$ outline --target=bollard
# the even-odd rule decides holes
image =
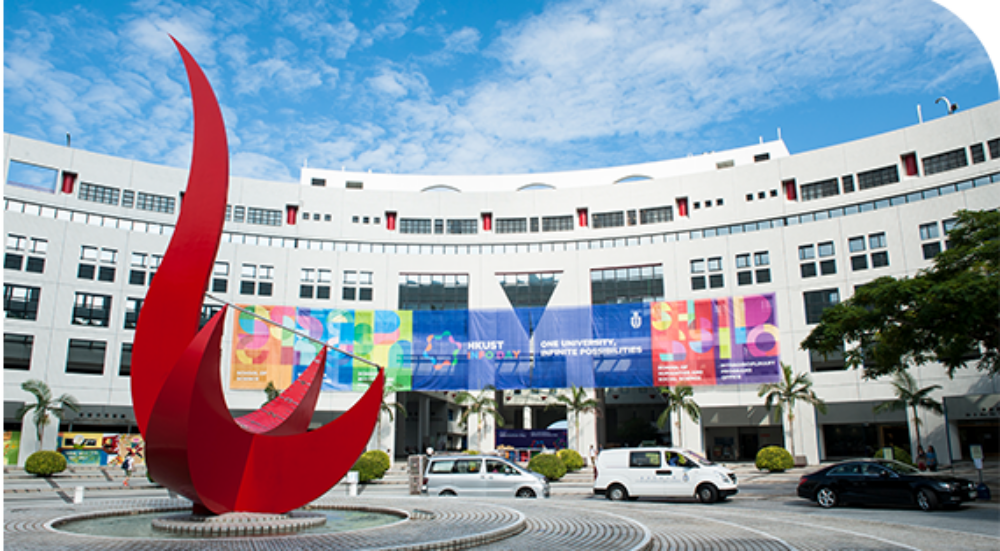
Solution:
[[[74,491],[73,504],[82,504],[84,497],[84,486],[76,486]]]
[[[348,496],[352,497],[356,497],[358,494],[359,472],[355,471],[348,471],[346,476],[346,480],[348,485]]]

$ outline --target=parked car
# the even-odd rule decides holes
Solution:
[[[446,456],[432,456],[428,462],[423,479],[422,492],[428,495],[439,496],[514,497],[525,498],[550,497],[549,483],[544,476],[519,466],[503,458],[488,456]]]
[[[692,451],[675,448],[619,448],[602,451],[598,456],[593,491],[595,495],[603,495],[612,500],[622,500],[643,497],[695,497],[703,503],[713,503],[738,493],[737,477],[731,470],[715,463]]]
[[[926,473],[901,462],[885,459],[862,459],[837,463],[801,477],[797,490],[798,496],[817,502],[821,507],[828,508],[847,503],[917,505],[921,510],[930,511],[941,505],[959,506],[963,502],[975,500],[977,495],[976,486],[973,481],[940,473]]]

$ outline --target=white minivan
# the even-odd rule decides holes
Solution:
[[[422,492],[431,496],[465,496],[488,497],[548,498],[550,494],[549,484],[544,476],[516,465],[500,457],[468,455],[450,456],[441,456],[435,455],[429,459],[423,478]]]
[[[715,464],[695,452],[676,448],[624,448],[603,450],[598,456],[593,490],[595,495],[603,495],[612,500],[622,500],[644,497],[695,497],[703,503],[710,503],[727,498],[738,493],[737,478],[734,472],[723,466]]]

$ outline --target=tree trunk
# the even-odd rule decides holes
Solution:
[[[676,437],[676,441],[674,444],[675,447],[680,448],[682,447],[681,426],[681,422],[679,412],[674,424],[676,429],[674,436]]]
[[[917,407],[913,406],[914,419],[915,429],[917,439],[917,443],[918,449],[922,447],[920,432],[920,422]]]
[[[794,414],[790,412],[788,415],[788,426],[787,428],[789,440],[789,446],[791,455],[795,458],[794,435]]]

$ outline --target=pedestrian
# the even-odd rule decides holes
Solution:
[[[917,460],[917,465],[918,469],[922,471],[926,470],[927,466],[927,456],[922,446],[918,445],[916,458]]]
[[[938,467],[938,463],[937,456],[935,449],[933,445],[928,447],[926,454],[926,459],[927,467],[929,471],[936,472]]]
[[[129,482],[135,467],[135,458],[134,453],[131,449],[122,462],[122,467],[125,474],[125,479],[123,484],[124,488],[129,486]]]
[[[597,455],[596,450],[594,445],[590,445],[589,450],[589,455],[591,466],[596,466],[596,459]]]

